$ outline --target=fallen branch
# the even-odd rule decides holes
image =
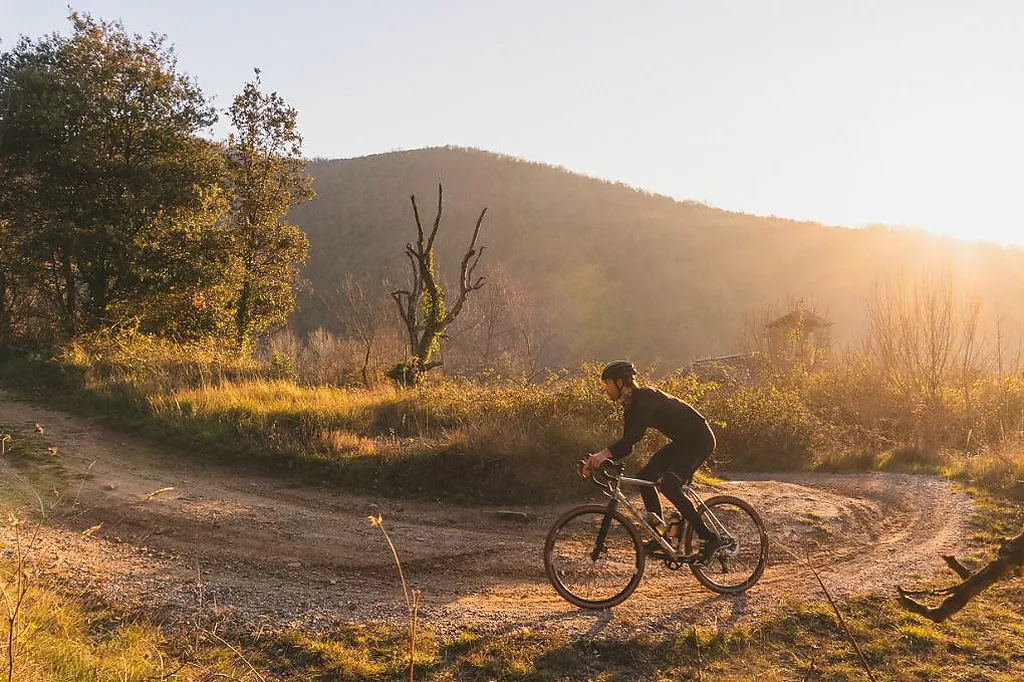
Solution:
[[[961,563],[952,555],[942,555],[941,557],[950,569],[954,571],[963,580],[968,578],[971,576],[972,572]]]
[[[203,634],[210,636],[226,647],[236,655],[246,666],[253,675],[261,682],[266,682],[266,679],[253,665],[240,649],[238,649],[215,632],[211,630],[202,630]]]
[[[972,572],[951,556],[943,556],[948,567],[962,579],[960,583],[949,587],[933,590],[906,591],[902,586],[897,587],[898,603],[905,609],[938,623],[942,622],[963,608],[970,600],[993,584],[1014,572],[1019,576],[1024,568],[1024,530],[1017,536],[1005,539],[1001,542],[996,558],[976,572]],[[939,606],[931,607],[915,599],[923,596],[946,596]]]

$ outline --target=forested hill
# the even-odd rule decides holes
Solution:
[[[652,194],[542,165],[477,150],[436,148],[349,159],[316,161],[309,166],[319,198],[294,210],[290,217],[308,234],[311,245],[306,275],[317,292],[333,287],[348,272],[378,282],[387,275],[403,283],[408,273],[403,247],[416,233],[408,196],[415,192],[425,224],[433,221],[438,180],[445,188],[444,217],[438,243],[439,268],[452,280],[481,207],[489,207],[480,239],[487,248],[480,269],[502,267],[541,318],[546,314],[554,342],[549,344],[547,362],[622,356],[669,364],[738,350],[747,321],[768,306],[783,312],[788,301],[804,298],[832,319],[837,339],[855,341],[863,325],[865,301],[875,283],[920,270],[950,268],[960,292],[977,291],[984,300],[983,321],[1003,316],[1002,334],[1019,324],[1017,301],[1024,299],[1024,251],[985,244],[971,245],[910,230],[852,229],[741,214]],[[302,328],[320,325],[322,313],[307,304],[298,319]]]

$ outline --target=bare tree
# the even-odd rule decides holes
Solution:
[[[446,307],[444,292],[438,280],[435,268],[434,243],[441,224],[443,205],[443,187],[439,182],[437,211],[433,225],[428,235],[424,231],[414,194],[410,198],[417,229],[417,243],[406,243],[406,253],[411,267],[412,281],[410,289],[392,291],[391,295],[397,306],[400,317],[406,328],[409,344],[409,360],[394,367],[389,376],[404,383],[416,383],[427,371],[442,364],[432,359],[439,346],[443,334],[460,313],[469,294],[482,288],[485,279],[474,274],[485,247],[477,248],[479,233],[487,208],[482,210],[476,222],[471,241],[461,261],[458,296],[452,307]]]
[[[956,378],[963,388],[965,404],[971,405],[970,380],[976,370],[979,348],[977,335],[980,303],[976,298],[959,305],[951,276],[946,272],[936,276],[924,276],[909,286],[902,278],[881,287],[876,284],[867,305],[867,352],[896,390],[909,399],[922,398],[931,403],[936,399],[944,382]]]
[[[933,450],[940,433],[954,426],[948,419],[947,395],[953,395],[949,388],[957,388],[962,395],[964,415],[973,410],[976,380],[981,370],[982,344],[979,333],[980,301],[958,295],[949,271],[937,273],[926,273],[909,282],[903,277],[875,286],[866,308],[867,321],[865,356],[879,378],[900,397],[906,424],[922,449]],[[972,429],[967,429],[967,446],[971,441]]]
[[[504,359],[507,351],[514,343],[518,330],[514,320],[509,318],[510,288],[507,278],[499,277],[488,289],[480,307],[483,313],[477,324],[480,333],[473,338],[476,354],[482,366],[486,368],[492,368]]]
[[[1021,368],[1021,351],[1024,344],[1024,328],[1018,315],[1007,315],[1005,310],[998,309],[992,321],[994,338],[993,356],[991,361],[995,366],[999,378],[1018,372]],[[1016,329],[1016,341],[1011,332]]]
[[[488,286],[478,303],[464,313],[450,329],[446,337],[445,359],[458,368],[477,372],[498,371],[508,376],[519,375],[530,381],[538,374],[541,359],[553,335],[550,322],[542,308],[531,301],[514,275],[499,265],[493,267]]]
[[[348,273],[336,288],[326,293],[322,297],[325,307],[332,315],[336,327],[359,345],[361,355],[359,372],[364,385],[370,386],[369,370],[374,356],[374,350],[384,342],[389,326],[384,318],[383,294],[379,297],[371,294],[365,282]],[[388,283],[385,281],[382,285],[386,288]]]
[[[972,393],[972,386],[979,373],[979,353],[980,341],[978,337],[978,323],[981,306],[980,299],[976,298],[965,303],[960,316],[960,325],[961,340],[959,345],[958,362],[959,378],[963,393],[964,406],[967,412],[971,413],[973,408]]]
[[[521,344],[519,354],[523,376],[529,382],[535,381],[544,369],[542,362],[555,338],[555,333],[551,318],[546,308],[538,305],[530,300],[520,288],[513,292],[511,307],[513,318],[517,320]]]
[[[1024,572],[1024,530],[1017,536],[1005,539],[1001,542],[996,559],[991,561],[978,571],[973,572],[967,568],[953,556],[942,556],[947,566],[961,578],[961,583],[942,589],[932,590],[911,591],[898,587],[898,602],[904,609],[923,616],[935,622],[942,622],[963,608],[975,596],[996,582],[1013,573],[1020,577]],[[922,596],[944,596],[943,601],[937,606],[931,608],[914,598]]]
[[[445,343],[441,353],[445,369],[458,372],[477,372],[493,369],[499,354],[505,347],[509,337],[515,333],[507,314],[507,298],[506,283],[502,273],[499,269],[489,277],[489,285],[481,294],[474,306],[466,310],[446,332],[444,336]]]

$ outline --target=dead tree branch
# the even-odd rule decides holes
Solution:
[[[868,661],[843,616],[836,601],[826,586],[818,571],[811,562],[810,557],[802,558],[781,542],[775,541],[774,544],[778,546],[797,561],[803,565],[811,572],[836,616],[837,622],[840,628],[857,654],[870,682],[876,682],[876,678]]]
[[[962,579],[959,584],[936,590],[910,591],[897,586],[899,604],[905,609],[936,622],[942,622],[963,608],[970,600],[993,584],[1014,572],[1019,576],[1024,572],[1024,530],[1016,536],[1002,541],[996,558],[976,572],[972,572],[951,556],[942,557],[946,563]],[[937,606],[931,607],[919,602],[914,597],[942,596],[946,598]]]
[[[460,291],[456,302],[446,314],[444,322],[445,326],[450,325],[458,315],[462,308],[469,293],[481,289],[485,281],[483,276],[473,279],[475,270],[486,247],[480,247],[478,252],[476,248],[481,225],[487,210],[486,206],[481,212],[476,222],[471,242],[462,259],[460,271]]]
[[[477,219],[470,244],[462,258],[459,283],[459,294],[454,304],[447,308],[445,302],[445,294],[437,280],[434,252],[435,241],[440,228],[443,212],[443,187],[439,182],[437,210],[429,235],[425,233],[415,196],[410,196],[417,233],[416,244],[407,243],[405,249],[412,271],[412,287],[390,293],[398,308],[399,315],[406,329],[409,342],[409,361],[393,368],[394,374],[404,382],[415,381],[423,374],[442,363],[431,359],[446,330],[459,315],[469,294],[484,285],[484,277],[474,277],[476,268],[485,249],[477,246],[480,230],[487,208],[484,208]]]

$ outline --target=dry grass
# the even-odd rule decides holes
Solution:
[[[237,651],[220,642],[208,642],[203,632],[170,634],[161,626],[130,615],[110,611],[82,594],[70,594],[66,587],[39,578],[29,569],[20,587],[16,578],[21,561],[32,566],[31,547],[25,547],[26,555],[0,561],[0,585],[22,588],[20,607],[14,619],[5,619],[0,631],[6,641],[10,633],[12,646],[0,651],[0,664],[5,682],[52,682],[56,680],[86,680],[100,682],[151,682],[155,680],[176,680],[182,682],[200,682],[214,679],[242,681],[255,679]],[[205,641],[197,647],[196,636]]]
[[[988,490],[1004,493],[1024,502],[1024,448],[1008,451],[988,451],[977,454],[962,454],[950,457],[944,473],[949,477],[961,480]]]
[[[411,389],[379,383],[368,388],[297,382],[280,364],[305,352],[294,337],[283,336],[267,347],[278,360],[268,364],[240,358],[215,342],[179,346],[149,337],[118,338],[108,335],[77,341],[51,363],[7,363],[2,374],[26,386],[46,376],[53,380],[52,398],[69,407],[106,413],[121,424],[205,453],[274,468],[309,469],[319,480],[332,479],[366,491],[509,503],[571,497],[583,492],[571,475],[571,462],[615,439],[620,428],[620,413],[598,389],[594,365],[562,373],[541,384],[500,379],[485,382],[441,378]],[[1024,378],[978,377],[968,411],[954,385],[941,393],[941,400],[928,406],[907,404],[864,366],[847,363],[813,374],[773,375],[771,380],[754,386],[715,385],[678,372],[662,379],[658,385],[695,403],[710,417],[718,435],[721,470],[818,469],[836,471],[894,470],[942,474],[1011,492],[1021,487],[1020,454],[1024,446]],[[317,337],[308,351],[326,359],[333,340]],[[662,441],[651,435],[632,460],[640,463]]]
[[[584,637],[569,639],[524,628],[495,633],[465,631],[444,639],[424,633],[417,645],[416,679],[426,682],[582,682],[586,681],[631,682],[635,680],[721,680],[725,682],[770,681],[853,681],[866,679],[857,654],[853,652],[828,603],[786,603],[779,615],[764,618],[747,627],[697,625],[679,631],[620,640]],[[1019,610],[1020,598],[1009,584],[1003,584],[955,622],[938,625],[901,611],[887,598],[860,599],[846,605],[846,615],[878,679],[898,681],[969,679],[1016,682],[1024,661],[1019,642],[1024,633],[1024,619]],[[263,644],[253,653],[256,663],[288,682],[324,679],[363,682],[400,682],[408,677],[408,633],[401,629],[366,624],[343,626],[319,636],[292,631]]]
[[[550,495],[563,496],[574,483],[568,463],[614,439],[614,408],[590,381],[563,378],[543,387],[510,383],[489,386],[449,380],[408,389],[385,385],[367,389],[324,386],[306,387],[287,380],[257,379],[227,380],[150,394],[146,398],[151,415],[196,439],[223,440],[222,447],[237,448],[238,435],[256,449],[326,466],[356,485],[372,479],[435,493],[463,487],[496,501],[522,495],[535,499]],[[478,485],[465,487],[466,476],[476,477]]]

